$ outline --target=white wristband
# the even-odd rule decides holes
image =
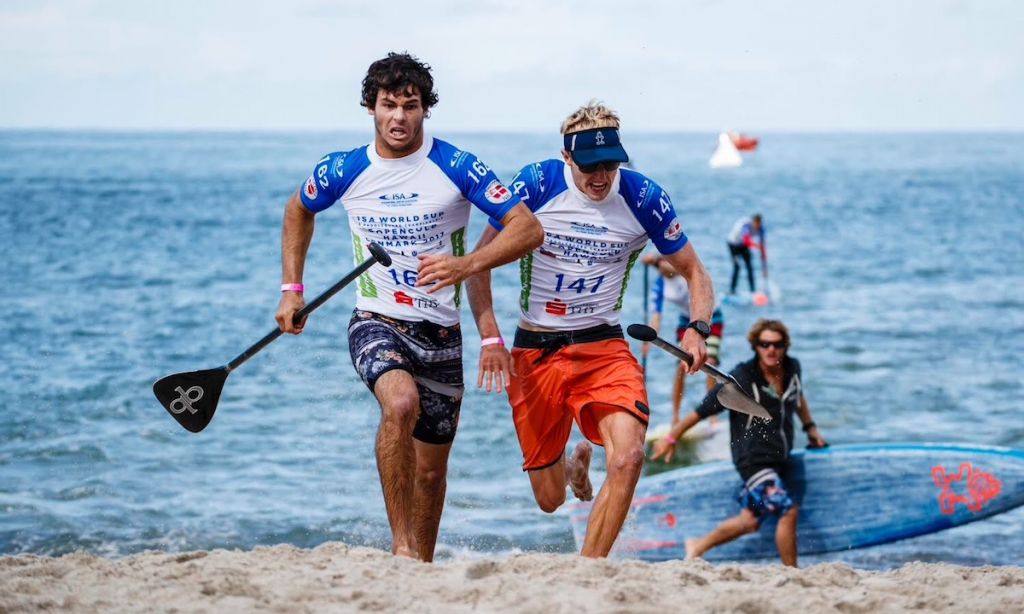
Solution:
[[[481,347],[484,347],[492,345],[498,345],[504,347],[505,345],[503,338],[499,336],[500,337],[492,337],[486,338],[481,340]]]

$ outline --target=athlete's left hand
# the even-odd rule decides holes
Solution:
[[[510,353],[503,345],[491,345],[481,348],[477,388],[484,388],[488,392],[502,393],[508,386],[511,377],[516,375],[514,364],[511,359]]]
[[[694,359],[690,365],[688,370],[688,374],[694,374],[698,372],[707,359],[707,352],[706,343],[703,337],[694,329],[688,328],[684,334],[682,342],[682,349],[692,355]]]
[[[416,285],[417,287],[431,285],[427,292],[434,293],[441,289],[461,282],[471,275],[470,263],[467,258],[449,255],[422,255],[418,257],[420,262]]]

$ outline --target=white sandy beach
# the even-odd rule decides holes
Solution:
[[[260,612],[389,611],[444,612],[479,611],[548,612],[742,612],[746,613],[887,612],[1019,612],[1024,610],[1024,567],[972,567],[917,563],[889,572],[857,571],[843,564],[822,564],[799,570],[780,567],[679,561],[656,564],[616,560],[591,560],[572,555],[528,554],[499,559],[460,560],[431,565],[398,558],[381,551],[330,543],[308,551],[284,545],[245,551],[202,551],[179,554],[149,553],[113,560],[78,553],[56,558],[25,555],[0,557],[0,613],[52,610],[79,612]]]

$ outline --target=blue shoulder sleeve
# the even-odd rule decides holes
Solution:
[[[657,184],[640,173],[627,169],[621,169],[620,192],[635,217],[644,229],[660,253],[667,255],[675,253],[684,247],[688,240],[682,228],[668,194]]]
[[[348,152],[335,152],[323,157],[316,165],[312,174],[306,181],[300,193],[302,204],[309,210],[315,213],[326,209],[339,200],[357,176],[369,167],[369,160],[366,153],[367,145]]]
[[[465,198],[491,218],[500,219],[521,200],[498,179],[496,174],[473,154],[459,149],[444,141],[435,138],[431,151],[428,157],[449,179],[459,190]]]
[[[516,174],[511,183],[512,190],[521,201],[525,203],[532,212],[538,211],[542,206],[567,189],[564,176],[564,161],[552,159],[525,166]],[[499,231],[502,227],[500,220],[492,217],[489,223]]]

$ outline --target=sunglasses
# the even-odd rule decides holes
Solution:
[[[621,163],[617,161],[607,161],[603,162],[587,165],[576,165],[583,174],[592,174],[596,172],[600,169],[603,169],[608,172],[613,172],[618,169]]]
[[[782,350],[786,348],[785,342],[781,341],[774,342],[766,341],[758,341],[756,345],[763,349],[773,348]]]

